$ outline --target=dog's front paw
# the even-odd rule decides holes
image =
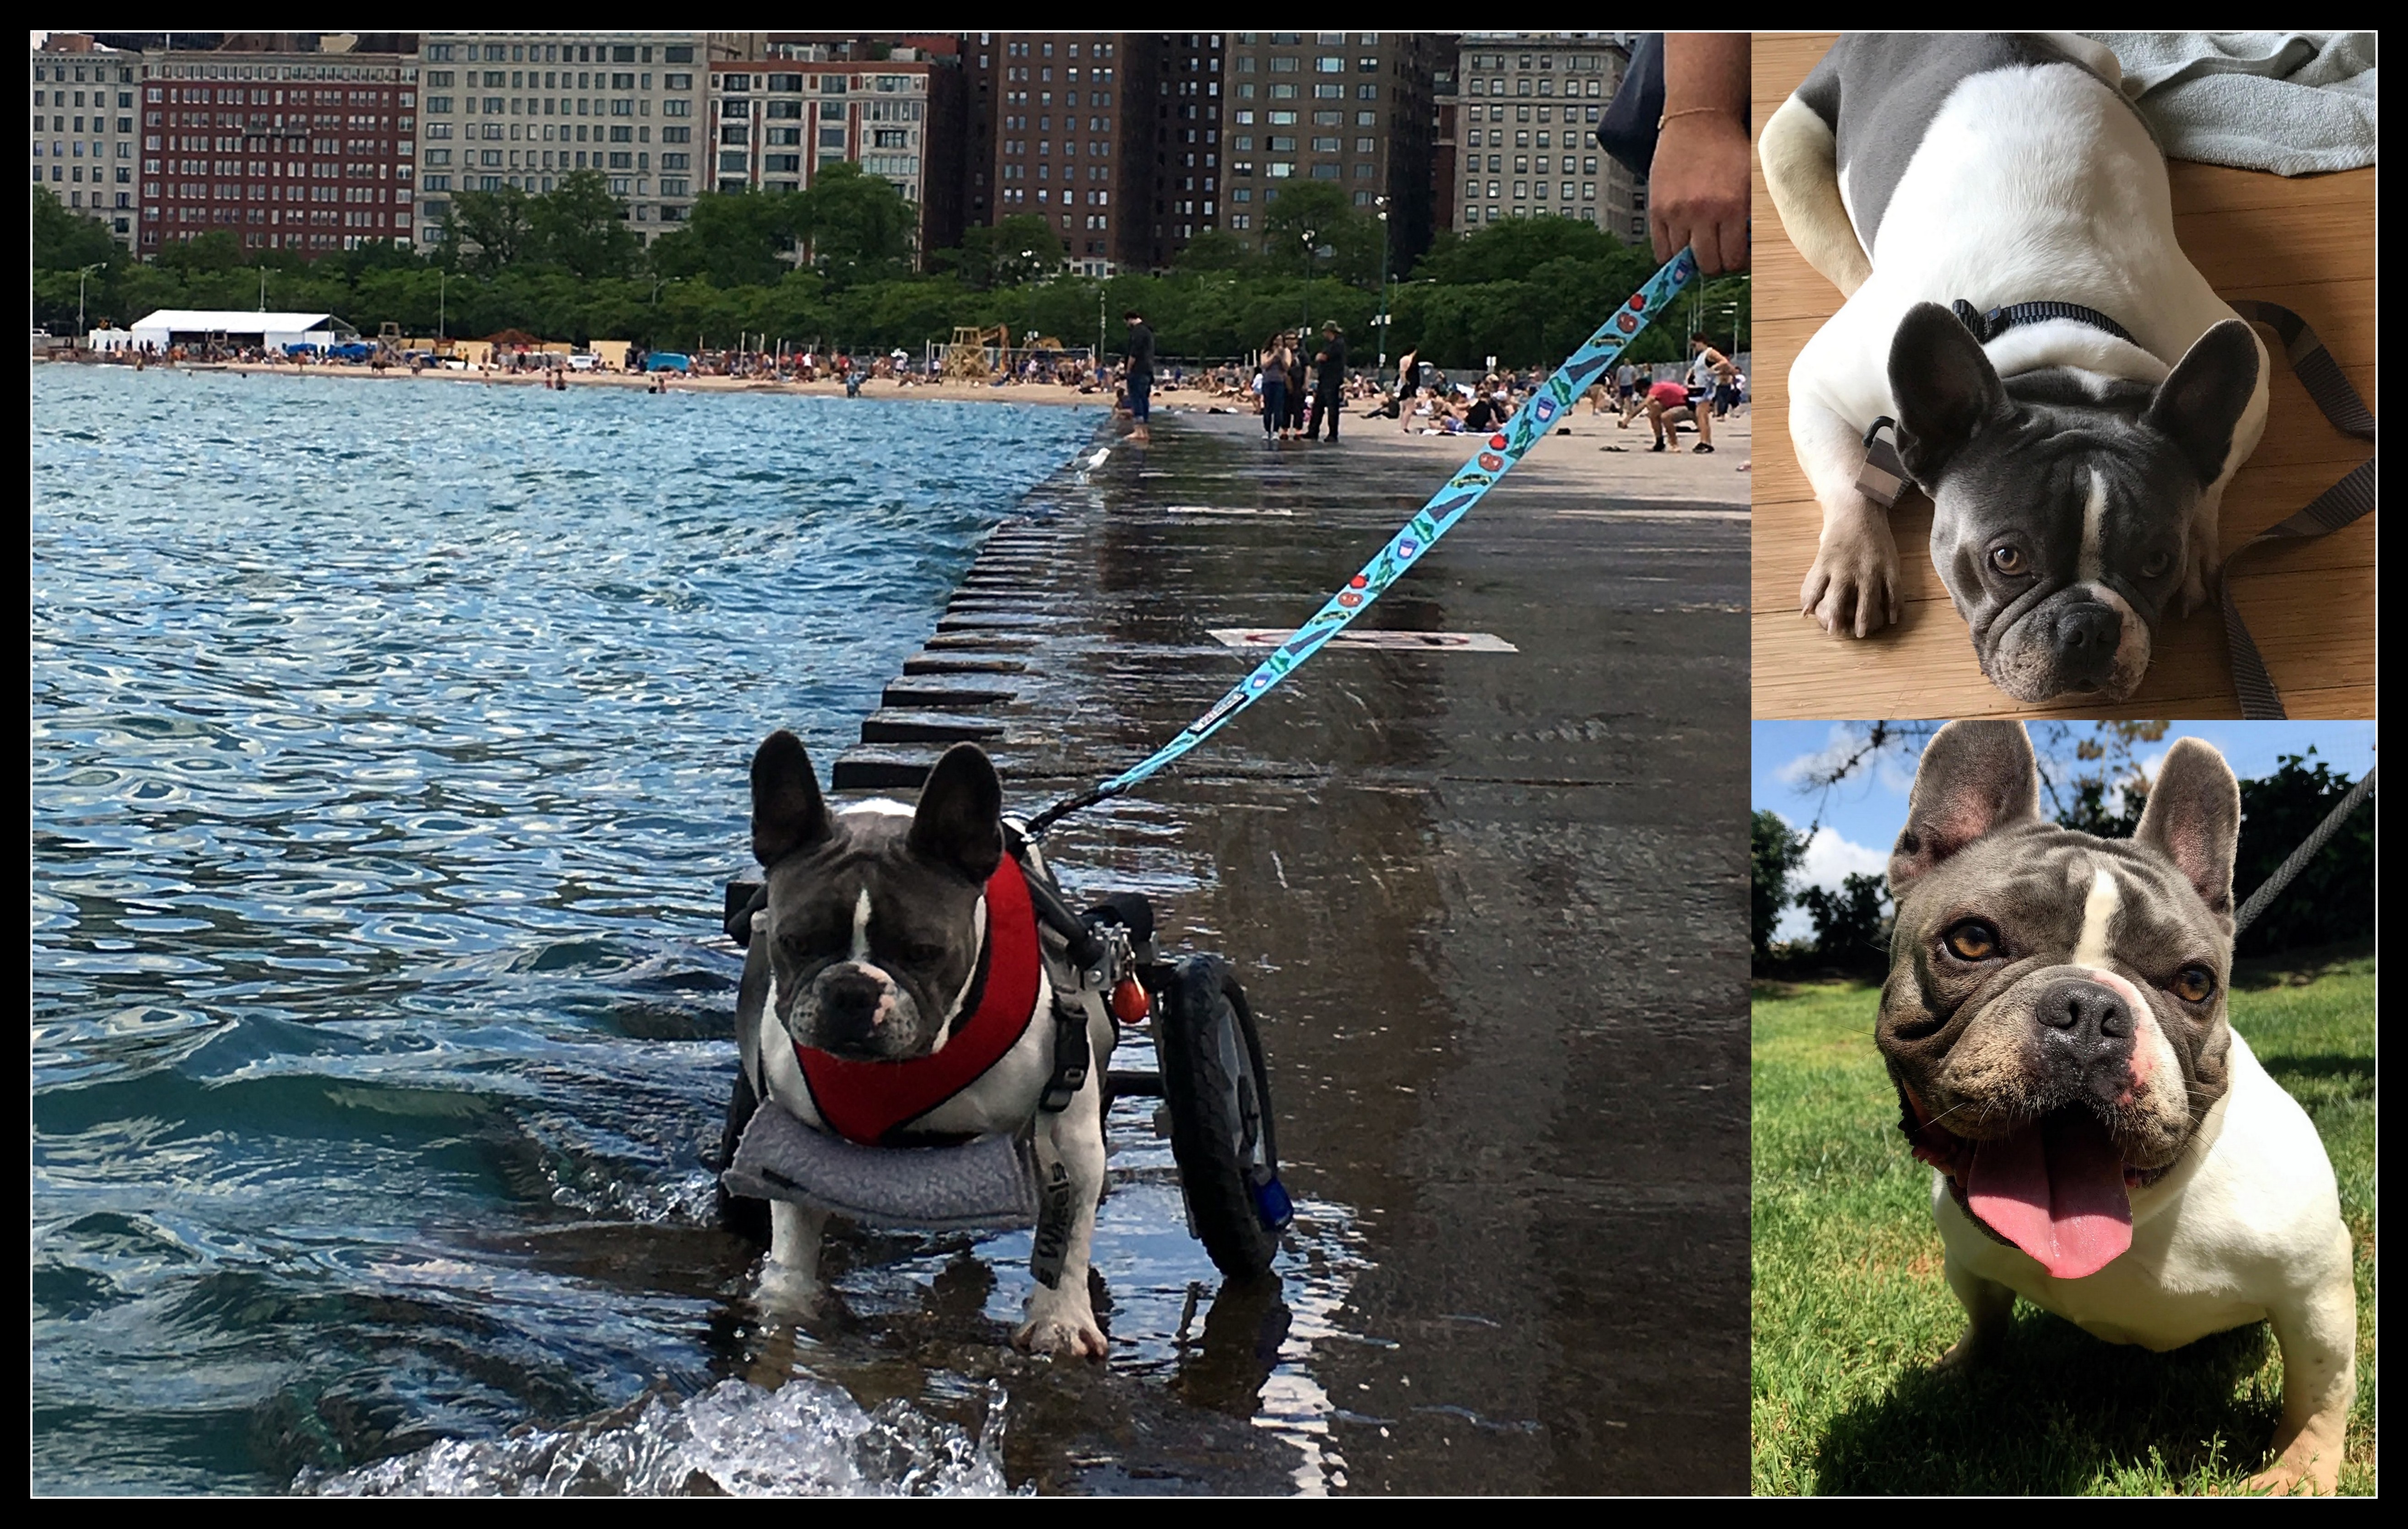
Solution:
[[[2304,1470],[2278,1462],[2276,1465],[2249,1479],[2245,1489],[2254,1495],[2334,1495],[2337,1492],[2337,1471],[2334,1479],[2325,1480],[2319,1472]]]
[[[2265,1471],[2251,1478],[2246,1485],[2250,1493],[2264,1495],[2337,1495],[2340,1450],[2309,1451],[2295,1446]]]
[[[1986,1360],[1988,1346],[1985,1336],[1971,1329],[1932,1365],[1933,1374],[1960,1375],[1967,1374],[1979,1367]]]
[[[1014,1333],[1012,1342],[1019,1350],[1034,1354],[1059,1354],[1100,1360],[1108,1356],[1108,1343],[1090,1311],[1082,1308],[1075,1311],[1032,1311],[1029,1320]]]
[[[807,1318],[818,1314],[826,1301],[827,1291],[813,1272],[804,1271],[770,1259],[764,1261],[755,1294],[755,1304],[766,1312],[786,1319]]]
[[[1801,610],[1828,633],[1863,637],[1899,619],[1899,565],[1895,543],[1885,518],[1871,511],[1845,517],[1834,515],[1826,526],[1814,563],[1801,586]]]

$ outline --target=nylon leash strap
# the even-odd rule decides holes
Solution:
[[[2376,507],[2376,458],[2370,457],[2300,510],[2251,538],[2227,558],[2219,581],[2219,597],[2233,682],[2244,720],[2284,720],[2286,716],[2280,695],[2242,618],[2232,592],[2232,565],[2263,544],[2319,537],[2351,524]],[[2243,318],[2275,330],[2299,379],[2329,421],[2344,434],[2372,442],[2376,424],[2371,411],[2315,332],[2292,309],[2262,301],[2233,299],[2229,305]]]
[[[1025,832],[1035,838],[1068,813],[1125,793],[1200,744],[1280,683],[1364,611],[1500,480],[1616,360],[1622,352],[1697,275],[1696,257],[1685,248],[1651,277],[1536,391],[1505,429],[1489,436],[1484,449],[1466,464],[1369,563],[1247,676],[1170,741],[1142,762],[1094,788],[1051,806],[1029,820]]]

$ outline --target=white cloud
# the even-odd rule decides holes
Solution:
[[[1788,886],[1792,895],[1805,886],[1816,886],[1838,892],[1848,874],[1885,875],[1889,849],[1869,847],[1849,841],[1828,827],[1818,827],[1809,841],[1800,865],[1792,873]],[[1773,936],[1774,940],[1799,940],[1812,936],[1813,923],[1805,909],[1794,904],[1784,910]]]
[[[1786,784],[1802,787],[1810,777],[1826,772],[1857,755],[1867,746],[1864,725],[1841,722],[1832,723],[1824,749],[1798,756],[1775,769],[1775,778]],[[1870,765],[1869,777],[1861,764],[1856,779],[1870,779],[1890,793],[1904,796],[1911,788],[1914,772],[1906,766],[1902,740],[1893,738],[1867,762]]]

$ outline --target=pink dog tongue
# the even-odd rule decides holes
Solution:
[[[1978,1143],[1966,1187],[1969,1205],[1980,1219],[2038,1261],[2056,1279],[2080,1279],[2095,1273],[2127,1250],[2131,1241],[2130,1212],[2121,1155],[2100,1124],[2078,1110],[2022,1128],[2006,1139]]]

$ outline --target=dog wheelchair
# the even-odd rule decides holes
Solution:
[[[1006,839],[1021,866],[1039,922],[1048,935],[1046,968],[1061,1010],[1067,995],[1099,994],[1117,1032],[1150,1028],[1159,1070],[1104,1069],[1101,1086],[1104,1116],[1122,1099],[1159,1098],[1155,1125],[1168,1137],[1191,1233],[1226,1277],[1248,1279],[1268,1271],[1294,1211],[1281,1179],[1267,1067],[1257,1025],[1242,987],[1221,956],[1203,953],[1160,959],[1152,902],[1140,893],[1115,893],[1082,912],[1071,908],[1041,860],[1012,832]],[[862,1146],[808,1128],[754,1091],[748,1065],[739,1065],[717,1160],[721,1218],[730,1229],[767,1243],[769,1198],[788,1199],[868,1225],[915,1230],[1001,1230],[1037,1224],[1037,1190],[1029,1132],[962,1141]],[[738,1002],[740,1049],[749,998],[767,987],[767,942],[752,940],[753,920],[767,906],[765,883],[738,880],[726,885],[724,929],[748,954]],[[1084,1022],[1056,1025],[1054,1072],[1040,1108],[1060,1109],[1083,1084],[1094,1060]]]

